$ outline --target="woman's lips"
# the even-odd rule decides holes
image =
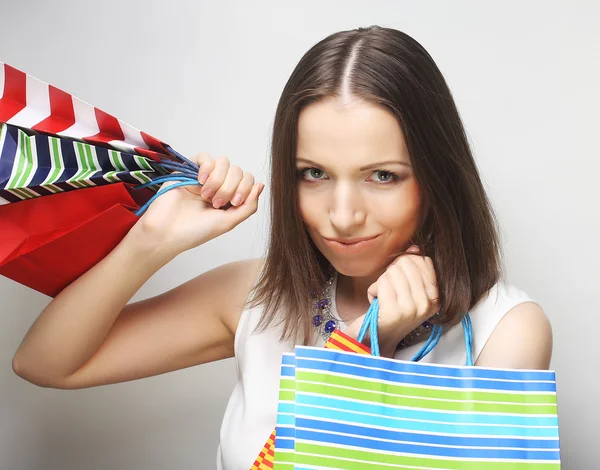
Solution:
[[[352,241],[344,243],[339,241],[328,239],[324,239],[327,246],[334,251],[341,254],[351,254],[361,252],[373,247],[377,244],[379,238],[379,234],[377,236],[366,239],[357,239],[360,241]]]

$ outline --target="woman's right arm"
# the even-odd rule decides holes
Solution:
[[[231,200],[235,192],[246,192],[244,202],[226,210],[215,209],[197,195],[183,188],[172,190],[161,196],[152,204],[149,210],[110,254],[60,293],[43,311],[30,328],[13,358],[13,370],[21,377],[40,386],[58,388],[82,388],[137,379],[233,356],[233,341],[240,313],[261,265],[260,259],[227,264],[209,271],[174,289],[156,297],[127,305],[128,301],[151,276],[180,252],[199,245],[231,229],[255,212],[261,187],[253,183],[253,177],[230,176],[231,171],[224,171],[217,162],[213,169],[221,168],[220,173],[213,171],[204,187],[216,187],[214,196]],[[158,228],[166,223],[174,228],[161,232]],[[204,169],[210,167],[205,161]]]

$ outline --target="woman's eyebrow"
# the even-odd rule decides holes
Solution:
[[[395,160],[389,160],[387,161],[379,162],[365,166],[360,168],[360,171],[362,171],[382,166],[389,164],[397,164],[405,166],[411,168],[411,165],[407,162]]]
[[[396,160],[389,160],[370,164],[361,168],[358,170],[363,171],[382,166],[388,164],[396,164],[406,166],[411,169],[411,165],[407,162]],[[307,159],[301,158],[297,158],[297,162],[302,162],[319,167],[324,166],[317,163]]]

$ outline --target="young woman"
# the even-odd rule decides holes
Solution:
[[[472,319],[476,366],[548,369],[552,347],[551,327],[541,307],[520,290],[503,281],[498,230],[450,90],[432,58],[418,42],[398,30],[374,27],[336,33],[319,42],[302,57],[284,89],[276,113],[272,142],[271,229],[267,257],[225,264],[157,297],[129,304],[129,300],[148,278],[177,255],[231,230],[255,212],[263,185],[227,159],[198,155],[200,187],[175,189],[158,198],[114,251],[55,298],[35,321],[15,355],[12,367],[19,376],[40,386],[69,389],[82,388],[137,379],[235,356],[240,374],[224,417],[217,463],[218,469],[248,470],[275,426],[281,353],[300,343],[321,345],[335,326],[355,337],[371,301],[377,296],[380,305],[379,336],[382,355],[410,360],[430,331],[431,322],[445,325],[443,337],[424,361],[462,365],[466,359],[460,321],[468,311]],[[315,295],[327,304],[325,309],[315,308]]]

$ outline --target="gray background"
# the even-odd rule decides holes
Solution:
[[[396,27],[412,35],[428,49],[447,78],[465,122],[484,180],[502,223],[509,281],[539,300],[552,321],[555,337],[553,368],[557,371],[563,459],[565,469],[593,469],[600,463],[600,449],[593,437],[600,414],[596,339],[599,250],[594,245],[600,237],[599,196],[591,187],[598,182],[598,110],[600,106],[600,6],[592,1],[415,2],[397,1],[208,2],[105,0],[101,2],[0,0],[0,60],[65,90],[166,141],[184,153],[204,151],[227,156],[265,181],[270,130],[278,97],[296,62],[311,45],[334,31],[373,24]],[[236,376],[232,360],[129,383],[76,391],[43,390],[20,379],[12,373],[11,358],[25,332],[50,299],[0,277],[0,470],[140,469],[213,469],[221,416]],[[237,259],[260,256],[265,246],[267,186],[260,213],[226,235],[180,257],[156,274],[135,297],[153,296],[219,264]]]

